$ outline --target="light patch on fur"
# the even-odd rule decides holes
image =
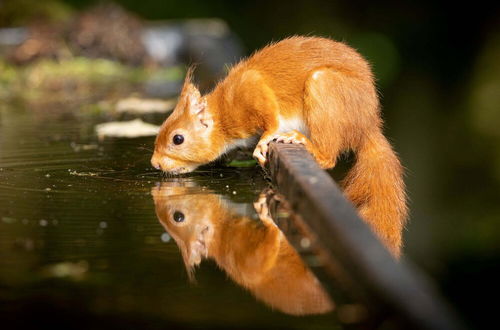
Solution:
[[[279,127],[277,132],[280,133],[286,133],[295,130],[303,134],[308,137],[309,135],[309,131],[302,118],[298,117],[286,118],[286,119],[281,116],[279,116]]]
[[[312,78],[315,80],[318,80],[322,74],[324,72],[320,71],[316,71],[312,74]]]

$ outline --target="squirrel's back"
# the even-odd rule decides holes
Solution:
[[[266,83],[274,92],[278,100],[289,106],[296,108],[302,106],[302,97],[306,81],[314,70],[321,68],[329,68],[341,73],[365,82],[369,86],[373,86],[373,76],[368,62],[357,52],[352,48],[344,43],[321,37],[312,37],[294,36],[289,38],[270,44],[239,63],[232,69],[227,77],[221,84],[229,87],[241,78],[245,71],[256,71],[262,76]]]

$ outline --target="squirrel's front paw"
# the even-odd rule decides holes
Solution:
[[[273,141],[280,143],[299,144],[306,145],[308,141],[306,137],[301,133],[297,131],[293,130],[285,133],[280,133],[268,135],[260,140],[257,145],[253,153],[254,158],[256,158],[261,166],[265,165],[270,142]]]
[[[257,145],[253,153],[253,157],[256,158],[260,165],[263,166],[265,165],[267,158],[266,158],[268,150],[268,145],[271,140],[269,139],[270,140],[265,139],[267,140],[260,140]]]

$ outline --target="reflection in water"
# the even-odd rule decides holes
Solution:
[[[268,214],[264,199],[260,199],[255,206],[259,211],[260,221],[252,219],[248,212],[241,212],[236,205],[216,194],[187,187],[181,180],[176,183],[166,181],[152,190],[157,215],[161,223],[176,242],[180,250],[189,275],[192,280],[195,266],[199,265],[203,258],[212,258],[237,283],[251,291],[257,298],[272,307],[288,314],[300,315],[325,313],[333,310],[333,304],[317,279],[307,267]]]

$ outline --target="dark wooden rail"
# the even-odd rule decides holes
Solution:
[[[309,153],[300,145],[271,143],[267,170],[278,190],[286,199],[293,211],[299,215],[314,234],[325,255],[326,263],[330,265],[331,280],[347,286],[349,291],[353,292],[357,299],[362,299],[370,306],[375,306],[379,314],[388,315],[402,328],[425,329],[462,329],[461,324],[428,279],[418,269],[407,262],[395,260],[358,215],[354,207],[344,196],[330,175],[321,169]]]

